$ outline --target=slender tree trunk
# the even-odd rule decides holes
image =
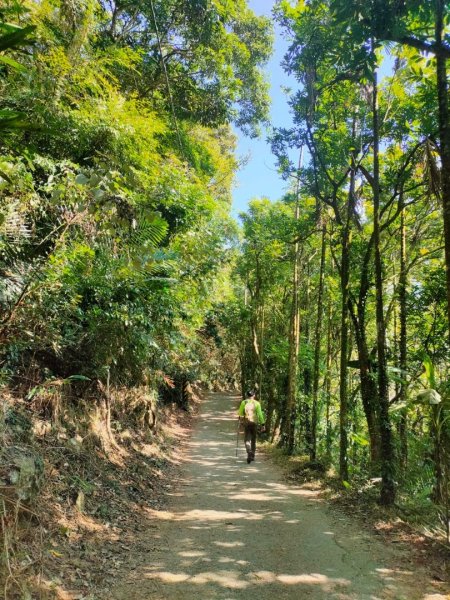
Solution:
[[[277,415],[273,429],[271,437],[271,443],[274,443],[275,438],[277,435],[281,427],[282,419],[282,412],[280,411]]]
[[[252,295],[251,331],[252,343],[252,362],[251,387],[259,388],[259,383],[262,378],[262,374],[264,371],[264,364],[262,354],[262,342],[264,323],[263,325],[264,313],[264,305],[263,307],[264,297],[262,291],[262,281],[260,263],[258,256],[255,259],[256,266],[255,271],[255,283]]]
[[[298,240],[294,244],[292,287],[292,298],[290,322],[287,394],[286,411],[284,423],[284,445],[290,455],[294,450],[297,397],[298,363],[300,340],[300,314],[299,291],[300,255],[300,244]],[[300,217],[299,178],[298,181],[296,194],[295,215],[295,220],[298,224]],[[299,168],[300,171],[302,163],[303,148],[300,149]]]
[[[435,0],[436,4],[435,34],[438,51],[436,57],[436,69],[438,100],[438,109],[440,144],[442,195],[444,225],[445,257],[447,292],[447,311],[449,327],[449,341],[450,339],[450,143],[449,92],[446,63],[445,57],[439,52],[439,48],[443,45],[445,33],[445,18],[447,9],[445,0]],[[448,464],[444,464],[442,474],[443,492],[441,500],[445,500],[447,521],[447,538],[450,539],[449,499]],[[444,437],[442,443],[447,447],[442,449],[443,456],[450,454],[450,435]],[[436,487],[440,487],[439,476]]]
[[[253,366],[253,361],[252,359],[253,353],[251,341],[252,335],[252,327],[251,322],[245,322],[244,333],[242,341],[240,356],[241,376],[241,392],[242,398],[246,398],[246,391],[251,387],[251,383]],[[249,304],[249,293],[248,282],[247,280],[244,290],[244,305],[246,309]]]
[[[433,501],[444,508],[446,514],[448,514],[450,507],[448,506],[449,494],[448,465],[450,442],[450,433],[446,420],[447,412],[442,404],[431,405],[431,424],[430,428],[433,441],[433,455],[435,475],[435,481],[433,493]]]
[[[407,402],[407,385],[405,379],[407,367],[407,310],[406,301],[407,279],[406,254],[406,236],[405,209],[403,206],[401,214],[400,247],[400,270],[398,291],[399,305],[399,319],[400,323],[399,342],[399,363],[401,379],[399,394],[399,400],[402,404]],[[405,468],[407,464],[408,456],[407,429],[407,408],[401,410],[399,425],[400,451],[400,459],[402,467]]]
[[[247,387],[247,371],[246,358],[245,347],[244,349],[240,354],[239,358],[240,362],[241,382],[241,394],[242,398],[245,398],[245,394]]]
[[[313,384],[313,370],[310,361],[305,361],[302,371],[303,381],[303,387],[304,401],[299,403],[300,409],[299,428],[302,433],[298,436],[299,440],[303,439],[305,451],[310,453],[312,445],[312,409],[311,405]],[[310,264],[310,260],[306,261],[306,277],[304,277],[304,283],[301,288],[305,290],[301,309],[306,313],[310,303],[310,287],[311,279],[310,275],[311,271]],[[306,347],[310,347],[311,343],[310,334],[310,323],[308,318],[304,320],[303,333],[303,337]]]
[[[378,392],[376,378],[368,346],[366,320],[366,305],[368,292],[371,286],[369,278],[369,266],[371,258],[371,246],[366,248],[366,252],[361,269],[359,294],[356,315],[353,309],[351,312],[353,318],[355,335],[357,345],[361,388],[361,395],[362,403],[367,423],[370,441],[371,473],[378,476],[380,468],[381,442],[379,426],[379,417]]]
[[[287,400],[285,421],[286,439],[285,445],[289,454],[293,453],[294,447],[297,398],[298,360],[299,353],[300,331],[299,288],[299,244],[297,241],[294,248],[294,257],[292,287],[292,299],[290,323],[289,342],[288,376],[287,389]],[[295,213],[295,220],[299,221],[299,203],[297,198]]]
[[[264,301],[262,302],[260,313],[260,339],[259,341],[260,353],[259,374],[258,388],[259,400],[262,401],[263,399],[263,383],[265,359],[264,356],[265,347],[264,349],[265,335],[265,312]]]
[[[331,374],[332,352],[332,321],[331,298],[328,303],[327,316],[328,327],[327,334],[327,343],[326,366],[325,382],[324,382],[326,401],[326,459],[329,464],[331,461],[331,454],[332,436],[330,415],[331,403]]]
[[[340,409],[340,449],[339,470],[341,481],[348,481],[348,458],[347,454],[348,446],[348,388],[347,363],[348,341],[348,312],[347,308],[348,292],[349,270],[349,233],[347,224],[343,235],[342,244],[341,264],[342,268],[341,277],[341,296],[342,300],[341,315],[340,342],[340,383],[339,387]]]
[[[440,138],[440,154],[442,167],[441,171],[443,212],[444,224],[445,252],[446,277],[447,287],[447,308],[450,336],[450,132],[448,88],[446,60],[442,53],[439,52],[439,46],[443,46],[445,31],[445,25],[444,20],[446,13],[446,4],[445,0],[435,0],[435,35],[438,48],[436,55],[436,69],[438,104],[439,134]]]
[[[311,449],[310,456],[311,460],[315,460],[317,453],[317,434],[318,412],[318,397],[319,385],[320,363],[320,355],[323,314],[324,277],[326,253],[326,226],[323,222],[322,229],[321,254],[319,278],[318,300],[315,333],[315,348],[313,374],[313,395],[312,404],[311,427]]]
[[[386,342],[383,297],[383,268],[380,245],[380,180],[379,157],[379,125],[377,70],[375,70],[373,80],[373,172],[374,238],[375,268],[376,310],[377,342],[378,368],[377,367],[379,404],[380,408],[380,426],[382,457],[381,464],[382,483],[380,501],[384,505],[390,505],[394,503],[395,499],[394,470],[394,453],[389,412],[389,396],[386,351]]]
[[[266,430],[270,433],[272,429],[272,424],[275,407],[276,401],[276,390],[275,386],[274,377],[271,377],[269,364],[268,366],[267,389],[267,399],[266,422]]]
[[[258,375],[260,368],[261,357],[259,341],[259,331],[260,329],[258,320],[259,309],[257,305],[254,309],[254,312],[252,316],[251,329],[252,343],[252,347],[253,361],[252,359],[253,371],[252,376],[253,382],[253,386],[259,379]]]
[[[341,481],[348,481],[349,474],[348,469],[348,427],[349,423],[348,404],[348,354],[349,320],[348,304],[349,294],[350,252],[350,229],[353,197],[354,193],[355,173],[353,168],[350,175],[350,188],[348,200],[346,217],[342,234],[341,267],[341,317],[340,340],[340,383],[339,387],[340,409],[340,443],[339,466],[339,474]]]
[[[374,373],[372,367],[368,349],[365,316],[360,314],[357,325],[355,325],[355,333],[358,352],[359,371],[361,388],[360,390],[363,408],[367,423],[370,442],[370,449],[371,473],[378,474],[380,466],[381,443],[380,436],[378,411],[376,405],[376,400],[378,392]]]
[[[450,130],[448,88],[446,58],[438,51],[436,58],[436,70],[438,101],[438,109],[440,144],[442,195],[444,225],[445,257],[447,292],[447,311],[449,327],[449,340],[450,338]],[[446,4],[445,0],[435,0],[436,4],[435,35],[438,47],[443,45],[445,33],[445,26]],[[437,476],[437,488],[443,487],[441,500],[445,500],[447,521],[447,538],[450,539],[450,532],[448,478],[448,466],[444,464],[441,478]],[[450,454],[450,440],[445,435],[447,451]],[[445,448],[443,452],[445,457]]]

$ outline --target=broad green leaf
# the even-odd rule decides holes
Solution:
[[[418,393],[416,396],[416,402],[421,404],[430,405],[436,405],[441,403],[442,399],[441,395],[437,391],[433,389],[428,389]]]
[[[430,357],[426,356],[423,361],[423,365],[425,369],[425,375],[428,382],[428,383],[432,389],[436,387],[435,372],[434,366],[432,361]]]
[[[0,36],[0,51],[3,51],[23,46],[30,43],[32,41],[28,37],[36,30],[36,26],[27,26],[27,27],[20,29],[11,32]]]
[[[80,173],[76,176],[75,181],[76,183],[80,185],[88,185],[90,180],[87,176],[82,173]]]
[[[0,55],[0,63],[6,64],[8,66],[18,71],[23,72],[27,72],[27,70],[24,66],[13,59],[9,57],[4,55]]]

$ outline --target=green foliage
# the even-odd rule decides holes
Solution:
[[[215,127],[231,120],[250,133],[256,133],[260,122],[268,119],[268,100],[267,85],[259,69],[266,61],[271,51],[272,35],[270,21],[263,17],[258,17],[249,9],[246,0],[209,2],[190,2],[186,0],[153,0],[127,3],[120,7],[103,2],[102,28],[96,41],[98,47],[106,49],[112,41],[122,46],[124,38],[132,48],[145,48],[139,68],[142,77],[137,90],[141,97],[150,97],[168,110],[172,110],[176,119],[194,121],[206,126]],[[117,73],[123,85],[128,85],[129,76],[125,73]]]
[[[103,378],[106,366],[110,366],[112,383],[135,384],[145,380],[162,381],[164,373],[196,373],[201,367],[203,353],[200,330],[215,304],[224,298],[235,227],[228,215],[235,168],[235,140],[228,123],[232,120],[255,131],[267,114],[267,88],[259,70],[270,52],[270,24],[252,13],[243,0],[236,5],[214,3],[209,11],[199,4],[182,1],[124,4],[121,10],[89,1],[75,4],[45,0],[41,2],[7,3],[0,10],[0,131],[4,132],[0,140],[0,292],[3,377],[26,381],[27,368],[37,369],[46,381],[84,377]],[[161,57],[156,28],[166,41]],[[169,79],[164,78],[162,60]]]
[[[436,502],[448,498],[448,378],[449,352],[446,287],[442,235],[443,145],[435,140],[443,121],[437,100],[435,55],[449,56],[449,41],[446,29],[442,43],[435,43],[435,23],[441,3],[319,0],[294,2],[279,0],[274,12],[291,43],[282,65],[300,84],[290,97],[295,127],[275,130],[270,139],[283,177],[294,182],[283,203],[254,199],[242,219],[244,240],[236,268],[238,303],[229,314],[240,358],[244,385],[256,386],[265,405],[274,439],[283,444],[283,429],[295,427],[295,452],[310,451],[314,445],[327,463],[339,468],[345,485],[355,486],[346,475],[362,479],[382,475],[383,487],[398,466],[408,469],[398,493],[415,493],[420,480]],[[294,240],[299,241],[299,291],[301,335],[293,416],[287,414],[289,354],[294,286]],[[303,151],[303,164],[300,170],[292,160],[292,150]],[[340,356],[339,342],[348,334],[347,356]],[[326,227],[324,264],[321,260],[322,226]],[[323,302],[319,305],[319,287],[322,276],[325,283]],[[293,206],[298,202],[300,217],[294,220]],[[390,75],[380,79],[385,66],[390,68]],[[345,278],[344,264],[348,264],[348,283]],[[379,106],[375,110],[374,88]],[[397,458],[391,450],[396,445]]]
[[[27,73],[27,69],[19,62],[12,57],[10,53],[21,51],[30,43],[30,36],[35,30],[35,26],[20,27],[0,21],[0,78],[6,72],[11,69],[20,73]],[[31,126],[26,121],[26,117],[25,113],[13,110],[9,108],[1,108],[0,104],[0,132],[8,132],[20,129],[28,128]]]

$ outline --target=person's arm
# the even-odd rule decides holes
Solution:
[[[260,403],[258,401],[256,409],[258,420],[260,425],[264,425],[265,421],[265,417],[263,411],[262,411]]]

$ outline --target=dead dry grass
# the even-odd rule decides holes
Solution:
[[[117,578],[125,554],[135,542],[135,536],[148,516],[147,509],[160,507],[171,481],[175,478],[182,456],[182,442],[187,436],[192,415],[173,405],[157,408],[157,419],[151,428],[141,419],[142,409],[138,401],[139,395],[135,393],[133,411],[122,411],[127,405],[125,396],[117,401],[112,426],[113,440],[97,410],[91,410],[90,419],[86,419],[86,412],[64,409],[64,403],[58,403],[58,424],[42,418],[27,403],[3,391],[2,412],[4,416],[12,411],[31,426],[25,431],[19,427],[10,427],[4,417],[0,431],[3,447],[19,447],[43,458],[44,476],[37,495],[25,503],[14,496],[14,488],[9,498],[4,488],[0,490],[2,558],[0,577],[0,595],[9,600],[65,600],[94,599],[97,587],[105,585],[105,580]],[[198,401],[198,396],[193,394],[192,405],[194,411]],[[146,411],[151,402],[146,398]]]

